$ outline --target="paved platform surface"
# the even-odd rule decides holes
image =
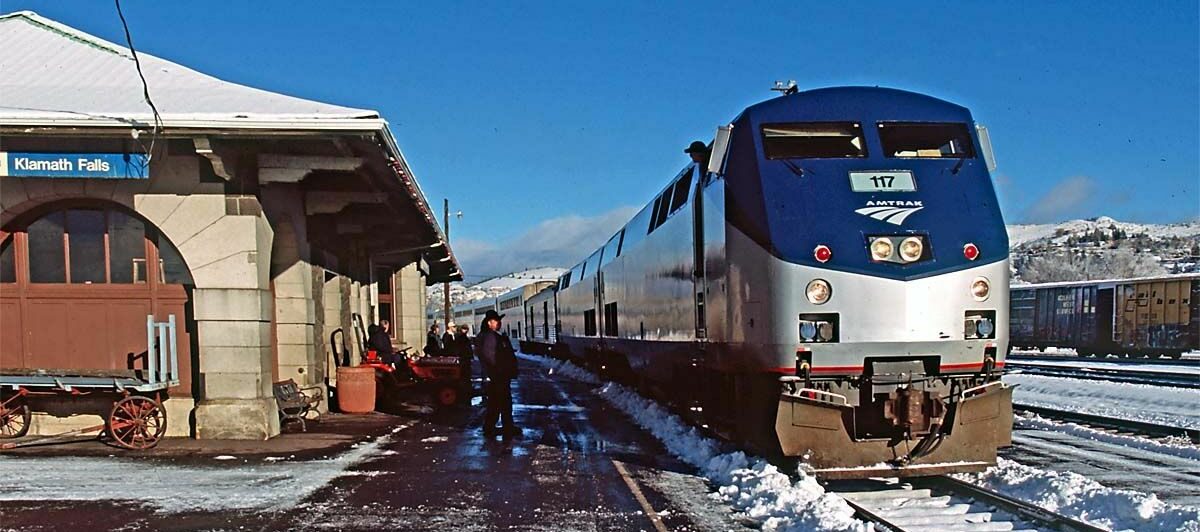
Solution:
[[[365,435],[334,456],[305,458],[288,454],[171,455],[151,460],[111,452],[103,456],[2,455],[0,463],[0,529],[27,530],[323,530],[741,530],[751,528],[709,495],[709,486],[682,464],[668,457],[657,442],[592,393],[592,385],[550,377],[542,366],[523,360],[520,378],[514,388],[515,416],[523,434],[510,440],[484,438],[480,426],[482,405],[429,415],[379,416],[387,421],[377,435]]]

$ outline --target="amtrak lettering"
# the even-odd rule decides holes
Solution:
[[[911,215],[924,208],[922,200],[873,200],[867,202],[864,208],[856,209],[855,212],[872,218],[899,226]]]

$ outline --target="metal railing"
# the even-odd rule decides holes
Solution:
[[[147,353],[146,384],[150,386],[162,385],[175,386],[180,384],[178,365],[176,315],[170,314],[167,322],[156,322],[153,315],[147,315]]]

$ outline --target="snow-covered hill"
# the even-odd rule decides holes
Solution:
[[[1095,219],[1070,221],[1054,224],[1018,224],[1008,226],[1013,278],[1014,283],[1082,280],[1160,275],[1171,273],[1200,273],[1200,220],[1175,224],[1143,224],[1123,222],[1104,216]]]
[[[516,288],[539,281],[552,281],[557,279],[566,272],[567,268],[551,267],[538,267],[502,275],[477,283],[467,286],[462,283],[450,283],[450,298],[452,305],[466,303],[497,296]],[[440,311],[443,300],[443,290],[439,287],[432,287],[428,290],[427,307],[430,311]]]
[[[1065,243],[1071,235],[1079,236],[1090,235],[1098,230],[1111,237],[1114,230],[1130,235],[1144,234],[1152,238],[1195,238],[1200,236],[1200,221],[1175,224],[1144,224],[1121,222],[1106,216],[1102,216],[1091,220],[1075,220],[1054,224],[1015,224],[1007,226],[1010,243],[1010,248],[1014,249],[1024,244],[1040,241],[1047,241],[1055,243]]]

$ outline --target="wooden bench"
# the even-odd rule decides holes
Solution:
[[[301,423],[302,431],[306,431],[306,420],[310,412],[316,412],[318,419],[320,414],[316,407],[323,401],[323,389],[319,386],[300,388],[293,378],[273,383],[273,391],[277,404],[282,424],[286,424],[290,420],[296,420]]]

